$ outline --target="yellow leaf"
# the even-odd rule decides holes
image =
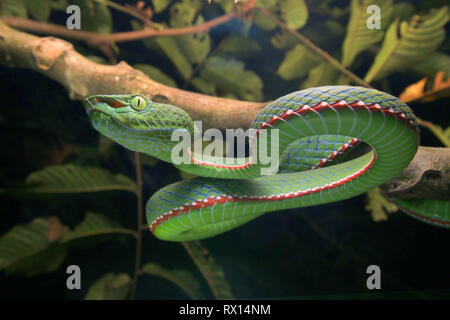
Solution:
[[[415,83],[409,86],[401,93],[399,97],[401,101],[408,102],[414,100],[415,100],[423,94],[426,82],[427,82],[427,78],[426,77]]]
[[[444,72],[441,71],[436,74],[433,84],[432,88],[428,91],[426,90],[427,78],[423,78],[423,79],[407,87],[400,95],[400,99],[406,103],[415,102],[431,102],[443,97],[450,96],[450,79],[444,82]]]
[[[376,222],[384,221],[388,219],[388,213],[392,213],[398,211],[398,209],[396,205],[385,198],[381,193],[379,188],[375,188],[367,192],[367,204],[365,209],[371,211],[372,220]]]

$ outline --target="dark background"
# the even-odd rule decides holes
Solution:
[[[270,213],[231,232],[202,241],[223,269],[236,298],[450,298],[450,284],[449,231],[421,223],[401,213],[392,214],[386,222],[374,223],[365,208],[365,195],[349,200],[321,206]],[[27,175],[57,161],[62,148],[68,145],[76,146],[81,152],[66,157],[63,161],[85,165],[100,166],[116,173],[123,173],[134,178],[133,154],[116,145],[108,161],[95,154],[99,135],[90,125],[80,102],[69,100],[66,90],[57,83],[34,72],[0,67],[0,146],[1,154],[0,186],[10,186],[24,180]],[[134,266],[135,242],[113,240],[88,249],[72,249],[67,259],[57,272],[33,277],[5,276],[0,272],[0,298],[39,299],[79,299],[84,297],[90,285],[107,272],[124,272],[132,274]],[[39,216],[58,216],[64,224],[73,225],[81,221],[86,210],[102,213],[118,220],[126,227],[135,228],[135,198],[130,193],[113,193],[100,196],[94,194],[85,196],[48,199],[19,198],[0,195],[1,220],[0,235],[17,224],[28,222]],[[283,57],[280,52],[272,47],[265,32],[253,27],[249,35],[262,46],[262,53],[245,61],[247,69],[254,70],[264,80],[264,92],[266,100],[273,99],[298,89],[297,83],[282,82],[275,72]],[[179,267],[190,271],[199,279],[203,279],[181,244],[159,241],[146,230],[143,243],[143,263],[153,261],[168,268]],[[151,276],[141,276],[138,282],[137,299],[170,299],[189,298],[178,287],[164,280]],[[145,63],[154,65],[170,75],[175,75],[173,66],[165,59],[149,51],[139,42],[120,44],[120,59],[130,64]],[[144,167],[144,195],[147,200],[155,190],[149,186],[155,183],[160,187],[180,179],[178,171],[169,164],[160,163],[155,167]],[[448,99],[442,99],[432,103],[411,105],[418,116],[444,127],[448,125]],[[408,85],[420,79],[415,73],[402,73],[389,76],[389,87],[392,94],[397,95]],[[82,290],[66,290],[66,267],[72,264],[80,265],[82,272]],[[370,291],[366,288],[366,268],[373,264],[380,266],[382,275],[382,290]],[[239,22],[231,22],[211,31],[214,43],[242,27]],[[129,18],[113,10],[115,31],[129,30]],[[422,129],[421,145],[440,146],[439,142],[429,131]],[[417,8],[440,7],[448,1],[415,1]],[[354,73],[362,76],[370,65],[372,59],[365,59]],[[440,51],[449,52],[448,36]],[[315,28],[316,24],[308,22],[306,32]],[[78,50],[88,51],[84,45],[75,43]],[[341,39],[327,46],[340,47]],[[203,280],[204,292],[211,298],[206,284]],[[210,15],[205,16],[206,21],[216,14],[212,9]],[[57,21],[64,17],[56,15],[52,20]],[[314,22],[314,12],[309,19]]]

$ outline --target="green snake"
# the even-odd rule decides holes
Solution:
[[[147,203],[146,212],[150,228],[156,238],[172,241],[187,241],[211,237],[235,228],[256,218],[267,212],[322,204],[350,198],[370,190],[395,177],[410,163],[419,146],[419,133],[414,114],[408,106],[397,98],[381,91],[361,87],[345,86],[324,86],[290,93],[272,102],[262,109],[251,124],[255,134],[251,140],[252,145],[258,142],[264,133],[268,146],[277,141],[279,149],[278,174],[261,175],[262,169],[269,169],[269,164],[250,154],[242,159],[231,159],[227,162],[221,157],[204,157],[187,147],[191,162],[174,164],[179,169],[198,176],[169,185],[154,193]],[[172,105],[157,103],[140,94],[123,95],[96,95],[85,99],[84,104],[91,123],[96,130],[130,150],[144,153],[168,162],[172,162],[172,151],[180,142],[171,138],[175,130],[181,130],[195,137],[196,128],[190,116],[183,110]],[[449,201],[428,199],[394,200],[402,211],[424,222],[441,227],[450,228]],[[345,158],[349,151],[362,142],[371,147],[366,153]],[[275,141],[275,130],[279,137]]]

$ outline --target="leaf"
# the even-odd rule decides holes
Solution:
[[[118,222],[105,216],[96,213],[90,212],[86,212],[84,220],[73,229],[65,232],[62,238],[62,242],[70,242],[81,239],[86,238],[94,237],[105,235],[127,235],[136,236],[135,231],[122,227]]]
[[[11,16],[16,17],[27,18],[27,14],[26,1],[28,0],[2,0],[0,3],[1,15],[6,16]]]
[[[188,60],[182,53],[175,38],[173,37],[159,37],[155,38],[150,38],[142,40],[145,46],[151,50],[155,51],[168,58],[174,65],[181,76],[185,79],[189,79],[193,72],[193,69],[190,62]],[[143,29],[136,21],[132,21],[132,25],[134,30],[141,30]],[[165,26],[160,24],[153,23],[154,26],[160,29],[166,28]],[[144,29],[147,28],[146,25]]]
[[[345,66],[350,66],[359,53],[367,49],[375,43],[381,40],[383,36],[384,31],[387,27],[393,9],[392,0],[379,0],[375,1],[371,0],[352,0],[351,5],[351,14],[349,22],[347,26],[347,32],[342,49],[343,53],[342,64]],[[367,25],[369,17],[374,13],[371,12],[367,13],[367,9],[369,5],[376,5],[380,8],[381,16],[381,29],[369,29]]]
[[[406,103],[417,102],[429,102],[437,100],[437,99],[450,96],[450,79],[447,79],[447,81],[443,81],[444,76],[444,72],[438,72],[434,80],[432,88],[426,92],[425,87],[427,83],[427,78],[424,78],[416,83],[409,86],[400,94],[399,98]]]
[[[104,216],[90,212],[87,212],[84,220],[72,230],[61,224],[57,217],[45,218],[37,218],[33,220],[28,224],[16,226],[0,237],[0,270],[4,269],[7,275],[13,274],[31,276],[38,274],[53,272],[63,263],[66,257],[69,247],[75,244],[75,240],[85,239],[91,245],[93,244],[92,237],[96,237],[108,234],[114,234],[135,235],[134,231],[122,227],[116,222]],[[97,238],[97,242],[101,239]]]
[[[178,87],[175,81],[165,73],[163,72],[159,69],[153,66],[146,64],[136,64],[134,67],[139,70],[143,72],[147,75],[153,80],[166,85],[176,88]]]
[[[172,1],[173,0],[151,0],[152,2],[153,8],[155,13],[159,13],[165,10],[169,5]]]
[[[438,10],[435,10],[425,17],[414,16],[409,23],[405,21],[401,22],[397,20],[390,25],[380,51],[377,55],[374,62],[365,77],[365,81],[370,82],[377,79],[383,78],[393,72],[402,71],[423,60],[437,49],[445,37],[445,29],[442,27],[448,22],[448,7],[444,7]],[[397,35],[398,29],[400,33],[400,37]]]
[[[186,35],[176,37],[177,44],[184,56],[193,64],[202,62],[207,56],[210,50],[211,40],[210,36],[208,32]],[[196,17],[198,9],[189,5],[186,0],[181,3],[177,3],[172,6],[170,10],[171,16],[170,23],[173,28],[178,28],[189,27],[195,25],[200,25],[204,23],[204,18],[200,15]]]
[[[242,58],[246,58],[251,56],[257,54],[261,49],[258,43],[250,38],[238,35],[231,35],[222,40],[223,41],[219,44],[217,54],[231,54]]]
[[[271,19],[267,18],[267,16],[263,14],[260,10],[256,10],[253,14],[253,22],[260,28],[265,31],[270,31],[276,28],[277,25],[276,22]]]
[[[129,275],[124,273],[117,274],[109,273],[99,279],[90,287],[86,296],[84,299],[87,300],[122,300],[127,298],[129,294],[131,285],[131,279]]]
[[[63,246],[58,246],[53,242],[49,240],[49,234],[51,234],[51,219],[47,218],[38,218],[25,225],[17,225],[0,237],[0,270],[5,270],[5,274],[10,275],[18,275],[33,276],[39,274],[53,272],[62,264],[66,257],[67,253],[67,248]]]
[[[58,166],[49,166],[42,170],[32,173],[27,177],[26,181],[27,187],[22,192],[31,193],[61,194],[66,193],[78,193],[95,192],[117,190],[122,190],[134,192],[136,187],[134,181],[127,177],[121,174],[113,174],[106,170],[101,168],[87,167],[82,167],[70,164]]]
[[[271,42],[274,47],[278,49],[287,49],[292,47],[297,43],[297,39],[291,34],[290,33],[285,31],[286,30],[282,30],[281,33],[276,34],[271,38]]]
[[[209,95],[216,96],[217,94],[215,85],[211,82],[198,77],[194,77],[191,82],[192,85],[201,92]]]
[[[381,193],[379,188],[374,189],[367,192],[367,204],[364,209],[371,211],[372,220],[376,222],[384,221],[388,219],[388,214],[398,211],[398,209],[396,205],[385,198]]]
[[[200,241],[192,241],[190,242],[182,242],[183,246],[189,254],[194,262],[197,266],[203,275],[212,291],[216,299],[235,299],[235,298],[231,290],[231,286],[225,278],[224,270],[220,266],[209,253],[209,251],[204,247]]]
[[[308,78],[303,82],[302,87],[305,88],[309,88],[332,84],[337,77],[339,73],[339,71],[327,62],[322,62],[316,67],[310,70],[309,73]]]
[[[277,5],[277,0],[260,0],[255,3],[255,7],[269,9],[275,7],[276,3]]]
[[[413,70],[425,75],[433,77],[440,71],[444,72],[445,77],[450,77],[450,56],[442,52],[435,52],[431,55],[426,59],[425,59],[418,64],[412,65]]]
[[[400,21],[405,20],[409,20],[414,13],[415,9],[414,5],[410,3],[406,2],[401,2],[396,4],[395,4],[393,9],[392,16],[391,20],[395,20],[398,18]]]
[[[213,2],[219,4],[226,13],[228,13],[232,11],[234,7],[234,1],[224,0],[213,0]]]
[[[51,11],[51,0],[42,0],[38,1],[34,0],[27,0],[27,8],[30,15],[34,18],[40,21],[47,21],[50,15]]]
[[[290,28],[295,29],[299,29],[305,25],[308,19],[308,9],[305,0],[281,0],[280,3],[281,11],[281,15],[283,19]]]
[[[141,273],[147,274],[154,275],[165,279],[173,283],[179,287],[193,300],[204,299],[204,297],[202,293],[200,284],[196,278],[189,272],[185,270],[181,269],[174,269],[168,270],[163,268],[159,265],[155,263],[146,263],[142,268]]]
[[[254,101],[261,101],[263,97],[262,91],[263,83],[262,81],[256,73],[252,71],[248,71],[244,69],[244,63],[233,59],[227,59],[220,57],[212,57],[208,59],[200,73],[200,77],[204,80],[212,82],[216,85],[217,90],[222,91],[222,94],[231,93],[236,94],[240,99]]]
[[[277,73],[279,76],[285,80],[291,80],[300,78],[307,74],[309,71],[320,63],[321,59],[307,48],[303,45],[299,44],[287,52],[285,58],[278,68]]]

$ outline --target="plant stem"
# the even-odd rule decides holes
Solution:
[[[119,4],[112,1],[105,1],[105,4],[110,7],[115,9],[116,10],[129,15],[138,19],[150,26],[152,25],[152,22],[148,19],[139,14],[135,11]],[[95,0],[93,1],[101,4],[104,1],[100,0]]]
[[[143,214],[143,207],[142,184],[143,186],[142,177],[142,166],[140,156],[138,152],[134,152],[135,165],[136,169],[136,191],[135,191],[137,198],[137,225],[136,232],[137,230],[136,243],[136,249],[135,268],[132,281],[132,285],[131,290],[130,299],[134,300],[136,293],[137,281],[140,271],[141,258],[142,244],[142,236]]]
[[[295,30],[291,28],[281,21],[276,17],[269,11],[267,9],[259,8],[260,11],[266,16],[273,21],[283,29],[288,32],[292,35],[299,40],[310,49],[319,54],[322,58],[348,77],[356,83],[362,86],[369,88],[373,88],[369,83],[360,78],[356,75],[343,66],[340,62],[335,59],[325,51],[316,45],[310,40]]]

